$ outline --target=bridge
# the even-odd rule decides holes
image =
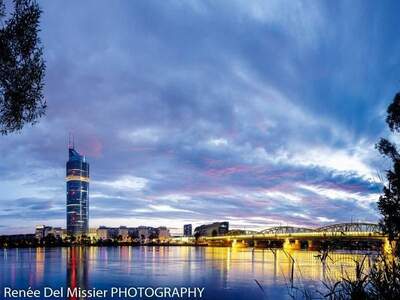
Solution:
[[[202,237],[200,241],[206,244],[213,245],[222,244],[236,247],[253,245],[254,246],[278,244],[281,243],[284,248],[291,249],[299,249],[306,244],[307,248],[311,250],[317,248],[322,241],[336,241],[352,243],[358,242],[371,243],[376,243],[385,246],[388,242],[387,237],[382,231],[378,224],[370,223],[341,223],[317,228],[311,228],[287,226],[279,226],[268,228],[259,232],[234,230],[223,236]]]

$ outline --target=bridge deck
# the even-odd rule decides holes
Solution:
[[[248,235],[240,235],[222,236],[206,237],[202,237],[203,240],[224,240],[228,241],[235,240],[284,240],[288,238],[291,239],[304,239],[302,240],[311,239],[334,239],[338,238],[357,239],[377,239],[382,240],[386,238],[385,234],[378,232],[362,232],[358,231],[340,232],[332,232],[316,231],[314,232],[308,232],[286,233],[263,233]]]

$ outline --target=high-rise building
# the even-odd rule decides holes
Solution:
[[[187,237],[192,236],[192,224],[186,224],[185,226],[184,224],[183,231],[183,235]]]
[[[66,164],[67,198],[67,233],[74,236],[87,235],[88,231],[89,215],[89,165],[86,161],[85,157],[81,155],[74,149],[74,144],[69,145],[69,159]]]

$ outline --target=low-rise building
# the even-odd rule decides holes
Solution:
[[[125,226],[120,226],[118,229],[118,237],[122,239],[122,241],[128,241],[129,237],[129,229]]]
[[[158,240],[163,242],[167,241],[170,237],[170,233],[168,228],[166,227],[159,227],[157,228],[158,236]]]
[[[97,234],[97,238],[100,240],[106,240],[110,238],[109,235],[109,228],[104,226],[101,226],[96,230]]]
[[[141,226],[140,226],[137,228],[138,232],[138,236],[139,240],[143,242],[147,242],[149,240],[151,232],[150,233],[149,227]]]
[[[105,240],[110,239],[117,239],[121,241],[128,241],[130,237],[130,228],[129,228],[125,226],[121,226],[117,228],[113,227],[100,226],[96,231],[97,235],[97,239]]]
[[[89,228],[88,233],[88,237],[92,240],[97,240],[98,238],[97,229],[95,228]]]
[[[35,229],[35,237],[40,240],[41,240],[50,235],[52,235],[57,238],[64,238],[66,235],[66,230],[60,227],[55,227],[43,225],[37,225]]]
[[[215,223],[204,225],[199,226],[195,228],[194,233],[195,236],[218,236],[227,234],[229,230],[229,222],[215,222]]]
[[[122,242],[139,241],[145,243],[153,241],[167,241],[170,237],[170,233],[168,228],[162,226],[157,228],[144,226],[134,227],[121,226],[119,227],[111,227],[101,226],[98,228],[89,228],[87,236],[91,241],[102,240],[117,240]],[[57,238],[67,238],[67,230],[60,227],[54,227],[42,225],[37,225],[35,231],[35,237],[40,241],[51,234]]]

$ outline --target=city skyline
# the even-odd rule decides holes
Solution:
[[[230,7],[213,2],[117,3],[111,7],[105,2],[70,2],[61,4],[42,0],[41,36],[47,68],[45,94],[48,104],[47,114],[36,126],[24,128],[22,133],[0,137],[0,217],[0,234],[31,232],[37,223],[65,227],[65,154],[68,132],[73,132],[79,149],[91,163],[91,188],[90,227],[115,226],[163,225],[180,229],[186,224],[198,225],[228,220],[231,228],[262,229],[278,224],[312,227],[355,220],[377,222],[376,202],[381,191],[379,176],[389,165],[373,147],[382,135],[392,137],[385,126],[385,110],[399,86],[399,66],[396,59],[400,44],[392,38],[398,34],[396,13],[400,8],[397,2],[378,3],[360,1],[344,2],[283,2],[235,1]]]

